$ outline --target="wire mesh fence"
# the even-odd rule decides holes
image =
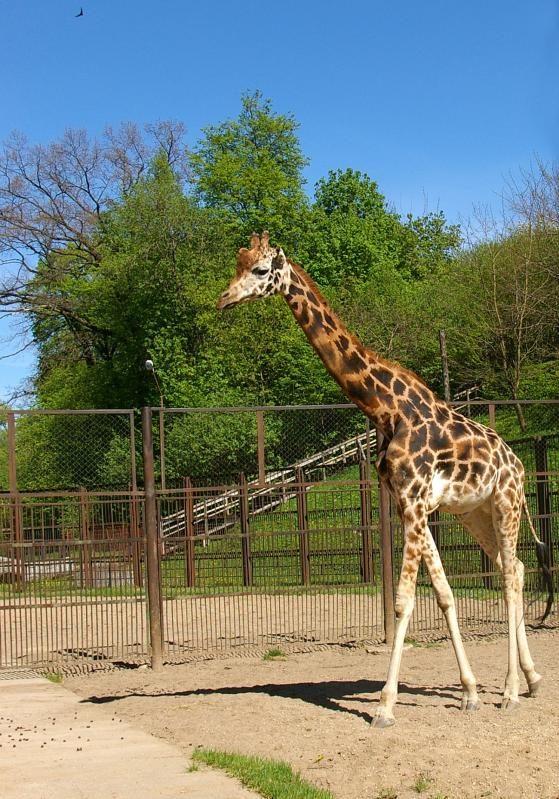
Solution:
[[[155,470],[160,488],[175,488],[187,474],[197,485],[217,485],[237,481],[239,473],[244,473],[249,481],[262,481],[272,473],[279,473],[302,464],[309,472],[313,466],[324,477],[342,462],[352,462],[352,455],[345,456],[343,451],[329,453],[329,449],[346,446],[356,451],[356,440],[363,439],[369,427],[366,419],[354,406],[345,404],[330,406],[287,406],[252,408],[220,408],[154,409]]]
[[[88,490],[135,489],[137,481],[137,463],[139,454],[137,450],[134,412],[129,410],[70,410],[66,411],[24,410],[20,411],[2,411],[0,418],[0,491],[26,491],[76,490],[83,488]]]
[[[153,653],[152,615],[156,604],[160,615],[162,655],[168,659],[180,659],[195,653],[297,644],[383,640],[387,616],[386,586],[396,582],[401,560],[402,534],[395,510],[384,506],[375,474],[376,432],[352,405],[320,407],[154,410],[150,430],[155,524],[150,548],[148,490],[141,461],[142,438],[138,414],[131,411],[74,414],[6,413],[0,428],[0,523],[0,666],[139,659]],[[476,400],[460,411],[499,430],[525,464],[527,501],[538,535],[549,545],[557,582],[559,506],[559,403],[483,403]],[[449,515],[434,513],[429,521],[449,580],[455,592],[460,622],[467,633],[505,630],[506,626],[499,576],[471,536]],[[432,594],[427,573],[421,569],[411,637],[444,635],[444,621]],[[544,605],[533,542],[523,519],[518,553],[527,566],[527,622],[541,615]],[[388,529],[389,545],[382,541],[382,529]],[[149,551],[156,557],[148,569]]]

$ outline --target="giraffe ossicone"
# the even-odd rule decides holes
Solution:
[[[383,440],[376,463],[380,479],[386,484],[398,508],[404,532],[403,558],[395,605],[397,619],[388,675],[372,725],[382,728],[393,724],[399,672],[405,636],[414,604],[418,568],[423,558],[430,575],[437,601],[446,618],[459,669],[463,689],[462,710],[475,710],[480,706],[475,679],[464,648],[458,624],[455,601],[428,523],[428,515],[437,509],[455,514],[502,573],[508,620],[508,664],[502,706],[503,710],[518,706],[519,684],[518,660],[532,695],[539,689],[542,677],[535,669],[528,645],[524,621],[523,588],[524,566],[515,555],[522,511],[526,512],[549,593],[543,621],[552,610],[553,584],[545,562],[545,545],[538,538],[528,513],[524,491],[524,469],[521,461],[495,431],[465,417],[437,397],[416,374],[364,347],[362,343],[346,330],[308,274],[285,256],[282,248],[272,246],[266,233],[252,235],[250,249],[242,248],[237,255],[236,274],[216,305],[220,309],[281,293],[302,329],[327,369],[349,399],[358,406],[382,434]]]

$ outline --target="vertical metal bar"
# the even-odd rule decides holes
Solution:
[[[257,434],[258,471],[259,482],[261,486],[265,485],[266,478],[265,455],[265,439],[264,412],[261,410],[256,410]]]
[[[17,474],[16,433],[15,415],[14,411],[8,411],[7,417],[8,474],[9,488],[11,496],[11,510],[13,537],[16,581],[16,587],[19,591],[25,578],[25,570],[23,546],[23,523],[21,501],[18,491]]]
[[[85,588],[92,588],[94,583],[93,578],[93,569],[92,556],[89,535],[88,504],[88,500],[85,488],[81,488],[79,496],[80,518],[80,534],[82,546],[83,570],[83,582]]]
[[[304,479],[303,470],[299,467],[296,471],[297,511],[298,520],[301,578],[304,585],[310,585],[310,559],[308,533],[308,515],[306,489],[304,483]]]
[[[17,484],[17,473],[16,450],[16,437],[15,414],[12,410],[7,413],[7,434],[8,456],[8,467],[9,489],[10,493],[14,494],[18,491]]]
[[[251,586],[253,582],[253,573],[251,551],[249,520],[248,495],[248,488],[245,474],[241,471],[240,475],[239,496],[241,539],[243,574],[243,585],[246,587]]]
[[[11,509],[13,537],[13,556],[15,565],[16,585],[16,590],[21,590],[25,579],[25,555],[23,543],[24,538],[23,531],[23,517],[21,497],[17,491],[11,498]]]
[[[137,492],[136,454],[135,449],[136,448],[135,439],[134,411],[130,410],[129,413],[130,445],[131,469],[131,476],[132,492]]]
[[[490,590],[493,589],[493,565],[491,560],[484,550],[480,547],[480,553],[482,577],[483,587]]]
[[[150,407],[142,407],[142,439],[145,505],[146,561],[147,561],[148,598],[150,641],[151,645],[151,666],[154,671],[162,670],[163,660],[163,642],[160,567],[160,556],[155,487],[152,428],[152,413]]]
[[[141,546],[139,525],[138,502],[135,491],[133,491],[130,496],[129,512],[130,516],[130,527],[131,549],[132,564],[134,581],[135,588],[143,588],[143,579],[141,565]]]
[[[548,549],[550,561],[549,565],[553,567],[552,524],[552,513],[550,487],[549,482],[547,450],[547,443],[544,437],[539,436],[534,439],[534,448],[536,472],[536,495],[538,522],[540,536],[541,540],[545,543]]]
[[[440,513],[438,509],[430,514],[428,518],[429,527],[433,537],[436,546],[440,553]]]
[[[366,460],[368,467],[369,475],[369,479],[370,479],[372,463],[371,442],[371,430],[370,421],[367,417],[365,420],[366,446],[365,449],[366,456]]]
[[[362,582],[367,583],[373,582],[373,562],[371,542],[371,493],[370,474],[368,462],[362,458],[359,462],[360,495],[361,537],[362,542],[361,551],[361,574]]]
[[[393,553],[390,508],[390,496],[387,486],[379,478],[379,510],[380,544],[382,563],[383,611],[384,619],[385,641],[389,646],[393,645],[395,628],[394,578],[393,573]],[[377,452],[381,448],[383,441],[383,435],[377,428]]]
[[[161,405],[159,409],[159,437],[160,459],[161,483],[161,489],[166,490],[165,446],[164,414],[163,406]],[[163,398],[161,396],[161,403],[163,402]]]
[[[185,555],[186,581],[187,587],[194,587],[196,583],[195,561],[194,538],[193,505],[192,480],[187,476],[184,481],[184,502],[185,524]]]

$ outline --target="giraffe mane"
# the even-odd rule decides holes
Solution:
[[[327,301],[322,292],[310,275],[304,269],[288,258],[288,262],[294,270],[315,294],[320,303],[330,308],[330,303]],[[391,368],[396,367],[418,383],[429,390],[433,394],[435,394],[428,384],[416,373],[412,370],[402,365],[396,361],[385,358],[375,353],[381,362],[385,365]],[[350,339],[353,345],[363,347],[367,350],[371,348],[365,346],[355,334],[350,333]]]

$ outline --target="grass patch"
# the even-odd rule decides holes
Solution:
[[[423,773],[417,775],[413,788],[417,794],[421,794],[426,792],[431,786],[433,782],[432,778],[427,775]]]
[[[45,675],[47,680],[51,682],[51,683],[60,684],[63,682],[63,675],[59,672],[50,672]]]
[[[201,763],[211,767],[220,769],[239,780],[247,788],[257,792],[267,799],[334,799],[333,794],[327,791],[315,787],[305,781],[284,762],[216,750],[204,749],[196,749],[192,755],[194,763]]]
[[[277,648],[272,648],[267,651],[263,656],[263,660],[268,661],[277,659],[285,657],[285,653],[281,649]]]

